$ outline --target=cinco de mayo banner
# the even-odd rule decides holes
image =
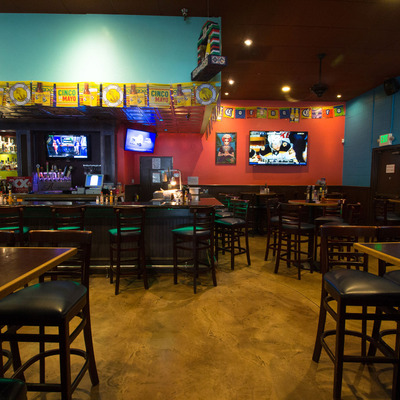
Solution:
[[[166,107],[170,107],[171,103],[170,85],[161,85],[152,84],[154,85],[149,85],[149,106],[152,107],[156,107],[160,108]]]
[[[34,105],[52,107],[150,107],[185,107],[211,105],[216,106],[220,89],[219,84],[206,82],[193,82],[172,84],[144,83],[109,83],[79,82],[61,83],[37,81],[17,82],[0,81],[0,106],[29,106]]]
[[[100,106],[100,84],[92,82],[79,82],[79,106],[86,106],[95,107]]]
[[[126,88],[126,107],[143,107],[147,106],[147,84],[141,83],[131,83],[129,84],[125,84]]]
[[[78,93],[78,87],[77,83],[56,83],[56,103],[58,107],[77,107],[79,98]]]
[[[35,106],[36,105],[49,106],[53,106],[54,98],[54,83],[50,82],[44,82],[32,81],[32,89],[34,101]]]
[[[103,101],[102,104],[103,107],[124,107],[124,84],[108,83],[103,83],[102,96]]]

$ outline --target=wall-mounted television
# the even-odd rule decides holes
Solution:
[[[64,158],[79,159],[89,159],[89,135],[85,134],[80,134],[74,133],[68,134],[62,134],[54,133],[46,136],[46,156],[51,159],[54,158],[60,159]]]
[[[156,137],[156,133],[143,130],[133,129],[128,128],[126,132],[125,140],[125,144],[124,148],[126,151],[143,152],[153,153],[154,151]]]
[[[249,144],[249,165],[307,165],[308,141],[308,131],[250,131]]]

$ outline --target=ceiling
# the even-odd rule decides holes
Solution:
[[[1,0],[0,13],[72,13],[155,15],[168,16],[183,16],[182,9],[187,9],[187,17],[221,17],[222,55],[226,56],[228,64],[222,72],[222,100],[247,100],[338,101],[336,94],[342,94],[341,102],[349,100],[381,84],[387,79],[400,76],[400,0],[256,0],[246,3],[240,0],[79,0]],[[319,57],[321,53],[327,54],[322,60],[321,81],[327,88],[320,98],[309,89],[319,81]],[[282,94],[281,87],[285,84],[292,87],[289,95]],[[253,40],[253,46],[245,47],[242,43],[247,37]],[[236,82],[229,86],[228,79],[232,79]]]

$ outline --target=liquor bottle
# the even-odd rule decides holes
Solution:
[[[101,192],[100,197],[100,204],[104,204],[104,197],[103,192]]]

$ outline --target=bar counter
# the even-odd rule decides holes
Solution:
[[[148,265],[172,265],[172,235],[171,230],[177,226],[191,222],[189,206],[218,206],[223,205],[217,199],[210,197],[202,197],[197,201],[192,201],[188,204],[180,204],[161,200],[146,202],[123,202],[116,205],[133,206],[139,206],[143,205],[147,208],[146,213],[145,233],[146,251],[146,261]],[[86,209],[85,216],[85,229],[93,231],[92,254],[92,265],[101,265],[108,264],[109,258],[109,239],[108,230],[117,226],[113,209],[116,204],[97,204],[93,201],[80,201],[73,199],[62,199],[43,201],[29,200],[19,201],[18,205],[24,206],[24,224],[31,229],[52,229],[52,224],[50,206],[55,205],[85,205]]]

